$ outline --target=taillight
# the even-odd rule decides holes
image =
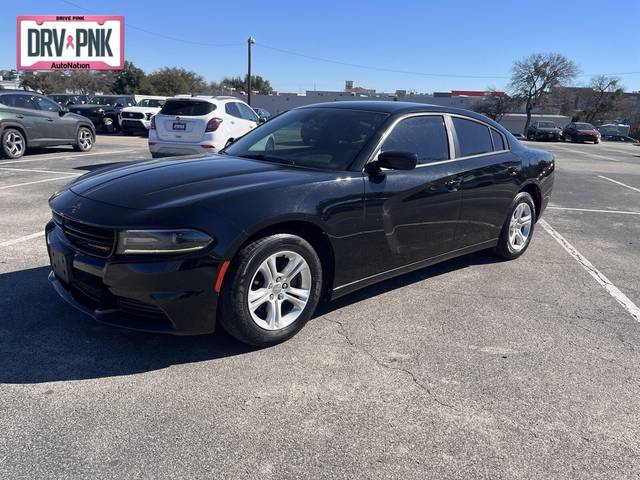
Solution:
[[[223,121],[223,119],[216,117],[214,117],[209,120],[206,127],[205,132],[212,132],[217,130]]]
[[[154,130],[156,129],[156,125],[155,116],[152,116],[151,119],[150,126],[150,130]]]

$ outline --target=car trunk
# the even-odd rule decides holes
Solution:
[[[158,138],[162,140],[174,142],[197,142],[201,141],[206,128],[209,113],[215,110],[216,106],[209,102],[187,99],[169,100],[156,117],[156,127]]]

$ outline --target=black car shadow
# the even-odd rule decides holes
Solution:
[[[0,344],[0,384],[19,384],[88,379],[127,375],[157,370],[175,365],[216,359],[248,353],[258,349],[244,345],[230,337],[221,328],[213,335],[185,337],[137,332],[101,325],[68,305],[55,294],[47,279],[49,267],[39,267],[0,275]],[[472,265],[493,263],[501,261],[487,253],[479,252],[406,274],[360,290],[317,308],[316,317],[402,287]]]
[[[130,161],[122,161],[120,162],[111,162],[92,164],[73,167],[74,170],[79,170],[87,172],[92,172],[100,170],[107,167],[111,167],[120,165],[124,165],[130,163]]]

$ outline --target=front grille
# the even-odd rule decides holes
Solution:
[[[137,300],[124,297],[117,297],[117,305],[120,311],[126,314],[139,317],[158,319],[167,319],[166,314],[158,306]]]
[[[144,114],[140,112],[122,112],[122,118],[138,119],[142,119],[144,118]]]
[[[90,225],[67,218],[55,212],[53,214],[54,222],[60,227],[69,242],[85,253],[103,258],[109,257],[114,251],[116,240],[116,235],[113,229],[106,228]]]

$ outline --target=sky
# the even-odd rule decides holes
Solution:
[[[581,74],[573,84],[586,85],[593,74],[617,74],[628,92],[640,90],[640,1],[633,0],[609,6],[601,1],[560,2],[395,0],[391,1],[262,1],[246,0],[239,2],[181,0],[123,1],[63,0],[3,2],[0,29],[0,69],[16,67],[15,17],[19,15],[39,15],[116,14],[125,16],[125,58],[149,72],[164,66],[176,66],[196,71],[210,81],[220,81],[224,76],[245,75],[247,66],[247,38],[252,35],[256,40],[252,54],[252,72],[268,79],[276,90],[284,92],[303,92],[307,90],[344,90],[344,80],[353,80],[356,85],[387,92],[403,89],[423,92],[463,90],[505,89],[513,62],[534,52],[555,52],[565,55],[579,66]]]

